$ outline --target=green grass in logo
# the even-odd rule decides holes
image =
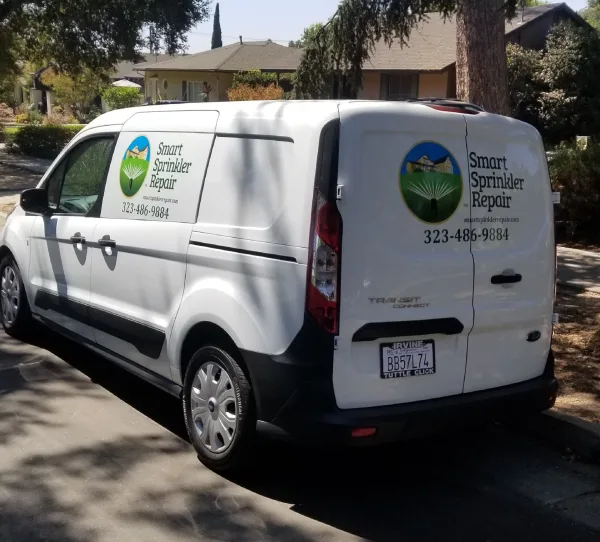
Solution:
[[[128,197],[134,196],[140,189],[145,179],[147,171],[149,167],[149,162],[143,159],[132,157],[128,157],[122,161],[120,172],[120,183],[123,194]]]
[[[463,188],[462,179],[460,175],[446,173],[417,171],[412,173],[407,173],[400,176],[400,187],[402,195],[407,206],[415,216],[424,222],[432,224],[437,224],[445,221],[453,215],[461,201]]]

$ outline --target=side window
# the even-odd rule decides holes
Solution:
[[[60,196],[60,192],[64,175],[67,159],[65,158],[52,173],[46,182],[46,186],[48,197],[49,207],[55,210],[57,209]]]
[[[57,207],[57,212],[86,215],[97,201],[99,197],[110,160],[114,140],[112,136],[104,138],[94,138],[83,142],[74,149],[67,158],[64,170],[64,176]],[[49,201],[51,197],[50,189],[54,178],[49,180]]]

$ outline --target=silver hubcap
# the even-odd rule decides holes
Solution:
[[[9,325],[13,325],[18,315],[19,306],[20,288],[16,272],[12,265],[8,265],[4,269],[1,280],[0,296],[2,313],[5,324]]]
[[[222,453],[228,449],[235,435],[237,427],[237,404],[232,381],[226,370],[215,362],[211,361],[203,364],[195,375],[192,385],[191,398],[192,420],[202,443],[207,449],[214,453]]]

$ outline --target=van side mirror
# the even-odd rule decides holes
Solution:
[[[25,212],[35,214],[42,215],[46,214],[50,211],[47,192],[45,189],[34,188],[32,189],[28,189],[23,191],[20,198],[20,206]]]

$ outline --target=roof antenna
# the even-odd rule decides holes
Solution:
[[[240,44],[243,44],[242,34],[241,36],[240,34],[239,38]]]

